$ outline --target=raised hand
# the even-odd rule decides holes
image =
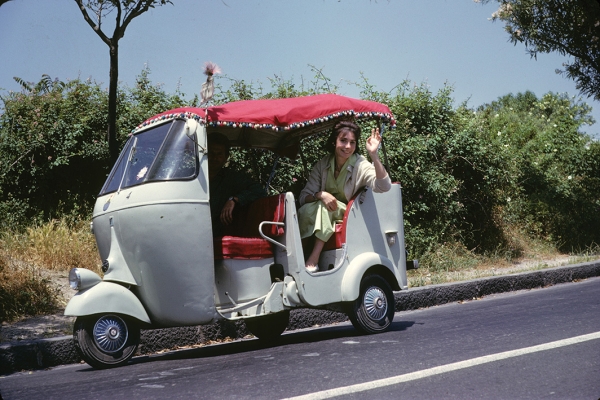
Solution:
[[[368,153],[372,156],[377,154],[377,151],[382,140],[382,137],[380,133],[379,128],[373,128],[370,136],[367,138],[366,143],[366,149]]]

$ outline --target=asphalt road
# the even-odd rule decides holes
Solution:
[[[489,296],[483,299],[397,314],[391,331],[380,335],[359,336],[349,324],[286,333],[278,344],[262,345],[256,340],[247,340],[147,357],[138,357],[127,367],[101,371],[94,370],[83,364],[58,367],[48,370],[14,374],[0,378],[0,393],[3,399],[101,399],[140,398],[273,399],[305,395],[309,398],[329,398],[335,396],[348,399],[445,398],[469,399],[486,398],[501,399],[542,398],[565,399],[600,399],[600,277],[579,282],[563,284],[541,289]]]

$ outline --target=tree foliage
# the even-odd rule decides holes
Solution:
[[[599,197],[600,183],[598,151],[600,147],[598,142],[579,132],[580,126],[594,122],[589,114],[591,110],[589,106],[565,95],[549,93],[538,99],[531,91],[516,95],[507,95],[490,104],[479,108],[478,117],[482,132],[486,132],[488,139],[504,152],[510,154],[511,161],[506,170],[510,175],[511,187],[505,194],[503,218],[513,224],[520,224],[533,236],[541,237],[567,251],[571,251],[599,241],[600,237],[597,228],[600,223],[600,204]]]
[[[67,210],[62,207],[70,202],[70,211],[79,212],[85,210],[91,199],[90,194],[94,193],[106,174],[108,162],[103,130],[106,113],[106,93],[97,86],[81,81],[62,82],[45,76],[36,84],[24,82],[18,79],[23,89],[20,93],[11,92],[8,96],[2,98],[5,112],[0,116],[0,185],[3,217],[16,220],[45,215],[50,216]]]
[[[498,2],[500,7],[492,16],[492,20],[500,20],[506,24],[505,28],[509,35],[511,42],[525,44],[530,55],[535,58],[538,53],[546,53],[557,52],[562,55],[567,55],[573,58],[563,64],[564,69],[556,71],[574,80],[581,93],[600,101],[600,3],[596,0],[482,0],[483,3]]]
[[[77,80],[65,82],[44,75],[38,83],[26,82],[19,78],[14,78],[22,87],[21,92],[11,92],[1,97],[4,111],[0,116],[0,227],[10,227],[32,219],[45,220],[66,215],[87,218],[97,194],[107,176],[110,168],[108,146],[104,139],[108,97],[106,91],[95,82]],[[122,146],[132,128],[144,120],[160,111],[184,105],[183,94],[168,95],[158,86],[153,86],[149,79],[150,70],[146,69],[139,75],[133,88],[124,88],[118,92],[119,115],[117,140],[118,148]]]
[[[568,251],[587,246],[600,240],[600,236],[594,229],[600,209],[600,202],[592,197],[600,193],[595,172],[600,164],[597,152],[597,144],[578,130],[582,125],[594,123],[590,115],[591,108],[577,99],[549,92],[540,99],[530,92],[508,95],[474,110],[461,105],[455,108],[452,87],[447,86],[433,94],[426,85],[414,85],[407,81],[400,83],[391,93],[378,91],[365,79],[358,85],[362,88],[361,98],[387,103],[396,117],[399,126],[385,133],[386,152],[392,180],[401,182],[403,187],[405,230],[410,251],[416,258],[448,243],[457,243],[469,250],[482,253],[501,253],[510,258],[522,254],[512,236],[514,229],[521,229],[533,237],[539,238]],[[315,78],[310,84],[297,86],[291,81],[276,77],[271,79],[271,88],[267,90],[257,83],[234,81],[228,90],[218,93],[217,101],[222,102],[246,99],[287,97],[328,92],[319,71],[315,69]],[[303,187],[304,163],[310,168],[323,154],[323,136],[316,136],[303,142],[303,160],[278,159],[278,169],[268,189],[273,192],[298,191]],[[264,183],[271,176],[274,157],[271,153],[253,149],[233,151],[230,163],[249,172]],[[370,131],[370,125],[364,125],[363,130]]]
[[[398,127],[387,134],[386,143],[392,180],[402,182],[407,237],[415,253],[422,254],[433,249],[437,243],[460,242],[470,249],[483,251],[502,243],[502,238],[493,216],[498,202],[498,193],[505,184],[501,178],[507,161],[497,149],[477,134],[471,111],[463,107],[453,108],[452,87],[446,86],[436,94],[432,93],[426,85],[412,85],[408,82],[403,82],[392,95],[381,93],[371,93],[370,98],[388,103],[398,122]]]
[[[118,158],[119,149],[117,141],[117,101],[118,79],[118,50],[119,40],[124,37],[126,29],[132,20],[154,7],[167,4],[172,4],[172,0],[75,0],[82,14],[84,19],[105,44],[109,47],[110,61],[108,108],[107,112],[108,126],[107,136],[110,160],[114,162]],[[103,27],[104,18],[112,13],[114,13],[114,25],[112,35],[107,34]]]
[[[580,249],[600,241],[600,145],[579,131],[583,125],[593,123],[589,107],[579,99],[553,93],[538,97],[530,92],[507,95],[474,109],[454,104],[452,87],[447,86],[434,93],[426,86],[403,82],[391,92],[379,92],[363,78],[360,97],[388,104],[397,119],[397,127],[384,132],[386,161],[393,181],[402,182],[406,243],[413,258],[437,252],[441,247],[460,248],[479,253],[505,254],[507,258],[519,256],[521,250],[513,237],[515,229],[568,251]],[[0,117],[0,224],[5,228],[34,217],[38,220],[68,216],[89,218],[94,199],[107,174],[108,147],[103,138],[103,125],[108,103],[107,92],[94,82],[77,80],[64,82],[45,76],[36,84],[19,80],[22,91],[3,96],[4,112]],[[302,159],[292,160],[256,149],[233,149],[230,164],[251,174],[267,186],[270,193],[290,191],[299,194],[309,169],[324,153],[325,131],[302,142]],[[118,91],[117,140],[120,148],[132,129],[145,119],[165,110],[198,103],[197,97],[187,101],[183,93],[168,94],[150,81],[150,71],[146,68],[139,75],[133,88],[123,87]],[[315,68],[315,79],[299,82],[274,76],[268,88],[258,83],[221,77],[217,84],[215,103],[246,99],[292,97],[338,90]],[[367,133],[372,127],[365,122],[363,129]],[[225,89],[220,86],[227,78],[230,82]]]

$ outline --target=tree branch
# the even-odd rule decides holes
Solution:
[[[108,38],[100,28],[100,26],[94,22],[87,12],[86,8],[83,4],[82,0],[74,0],[77,4],[79,8],[83,15],[84,19],[92,28],[102,40],[104,42],[110,47],[112,45],[110,38]]]

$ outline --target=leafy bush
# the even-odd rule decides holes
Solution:
[[[0,227],[5,228],[29,218],[45,219],[64,214],[85,214],[89,212],[93,197],[104,180],[108,170],[108,156],[104,135],[106,108],[106,94],[98,85],[77,80],[66,83],[55,81],[51,84],[31,86],[25,85],[21,93],[11,92],[3,98],[4,112],[0,117],[0,200],[3,213],[0,219]]]
[[[388,166],[393,180],[402,182],[406,239],[412,258],[441,253],[440,248],[460,248],[479,254],[504,254],[506,258],[518,257],[526,247],[518,231],[568,250],[585,248],[600,241],[597,229],[600,216],[600,145],[578,131],[582,124],[590,123],[589,107],[578,100],[550,92],[539,99],[531,92],[504,96],[475,110],[454,103],[452,87],[447,86],[433,94],[427,86],[402,82],[391,92],[379,92],[365,79],[359,84],[362,98],[388,103],[398,122],[398,127],[384,134]],[[105,138],[106,92],[95,83],[75,81],[65,83],[45,77],[35,85],[21,81],[24,91],[3,96],[4,112],[0,117],[0,228],[21,227],[31,219],[41,221],[67,217],[71,222],[88,218],[94,199],[108,172],[108,154]],[[299,192],[311,167],[322,156],[325,134],[320,134],[302,142],[301,160],[291,160],[257,149],[233,150],[229,164],[248,172],[268,186],[270,193],[288,191]],[[183,93],[168,94],[158,85],[152,85],[147,68],[142,71],[133,88],[123,87],[119,92],[119,140],[124,143],[132,128],[150,116],[168,109],[198,102],[197,96],[188,102]],[[271,87],[266,90],[261,83],[230,79],[227,89],[221,89],[217,79],[216,103],[249,99],[290,97],[338,91],[338,87],[313,66],[314,78],[298,85],[277,75],[269,80]],[[371,125],[363,124],[364,132],[370,131]]]
[[[146,66],[137,77],[135,86],[132,89],[126,86],[119,91],[118,102],[118,118],[117,125],[119,134],[118,138],[122,146],[124,144],[133,128],[147,119],[155,115],[167,110],[188,105],[196,104],[198,100],[196,95],[190,102],[184,99],[185,95],[178,90],[175,94],[171,95],[167,94],[160,85],[153,85],[150,79],[150,69]]]
[[[577,251],[599,242],[600,207],[599,143],[578,131],[582,125],[592,123],[589,106],[565,95],[549,93],[538,99],[531,91],[523,94],[504,96],[492,103],[478,108],[478,118],[487,140],[512,158],[505,171],[509,174],[510,188],[505,194],[506,201],[502,216],[507,223],[522,225],[532,236],[544,238],[564,251]]]
[[[268,151],[257,149],[232,149],[228,164],[237,169],[244,170],[266,186],[269,193],[278,193],[291,191],[298,196],[305,183],[311,168],[324,154],[324,143],[327,137],[327,133],[320,133],[303,141],[300,151],[301,160],[294,160],[284,157],[280,157]],[[311,67],[315,75],[313,80],[298,87],[291,81],[277,76],[270,78],[271,90],[267,92],[260,83],[248,83],[242,80],[236,80],[230,79],[231,83],[227,90],[217,91],[215,95],[215,102],[219,104],[234,101],[256,99],[265,99],[286,98],[326,93],[335,93],[339,86],[331,84],[329,79],[319,69]]]
[[[36,223],[68,215],[74,220],[89,217],[96,196],[110,170],[108,150],[106,138],[107,93],[96,82],[75,80],[65,83],[45,76],[36,84],[31,84],[17,78],[24,89],[20,92],[10,92],[1,98],[4,104],[4,111],[0,118],[0,212],[0,229],[13,228],[28,223],[32,218]],[[127,139],[131,129],[149,117],[164,110],[184,105],[183,94],[168,95],[158,86],[151,85],[149,78],[150,71],[146,68],[141,73],[132,89],[126,87],[119,92],[118,103],[119,110],[118,137],[122,145]]]
[[[364,92],[370,99],[387,103],[397,119],[397,128],[388,132],[385,141],[391,178],[402,183],[405,221],[406,240],[415,256],[423,255],[446,243],[459,242],[468,248],[481,252],[494,249],[506,242],[495,218],[495,212],[500,203],[498,194],[505,185],[503,178],[509,160],[500,152],[495,144],[485,140],[479,132],[480,127],[473,118],[473,112],[462,105],[457,109],[453,108],[452,88],[447,86],[434,95],[426,85],[412,85],[408,82],[402,82],[393,94],[375,92],[367,85]]]

